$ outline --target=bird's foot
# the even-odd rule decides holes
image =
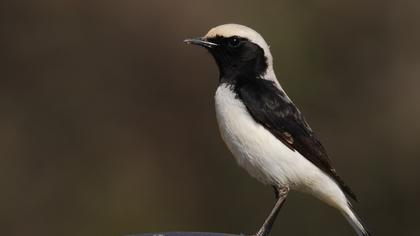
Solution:
[[[261,227],[257,233],[251,236],[268,236],[271,231],[271,226],[268,230],[267,228],[263,226],[264,227]]]

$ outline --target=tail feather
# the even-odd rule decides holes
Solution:
[[[349,206],[344,212],[343,210],[343,214],[347,220],[351,225],[356,232],[357,232],[358,236],[371,236],[370,232],[369,232],[360,219],[355,213],[349,204]]]

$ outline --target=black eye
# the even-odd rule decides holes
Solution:
[[[236,37],[232,37],[228,40],[230,41],[228,42],[230,47],[236,48],[237,47],[241,44],[241,42],[240,38]]]

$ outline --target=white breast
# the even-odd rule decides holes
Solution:
[[[336,184],[336,183],[299,153],[290,149],[280,141],[261,125],[255,122],[240,99],[236,98],[235,95],[227,85],[223,84],[218,87],[215,97],[215,102],[217,119],[222,138],[225,142],[240,166],[246,169],[248,173],[265,184],[280,186],[288,185],[293,189],[309,192],[329,203],[334,205],[338,204],[337,200],[346,202],[344,195]]]

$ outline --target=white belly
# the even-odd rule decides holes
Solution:
[[[216,91],[215,100],[216,112],[219,128],[223,139],[234,156],[239,165],[247,170],[249,174],[256,178],[265,184],[280,186],[288,185],[293,189],[309,192],[315,195],[325,201],[333,205],[339,204],[338,202],[346,201],[344,195],[333,180],[332,180],[318,168],[296,151],[292,151],[261,125],[255,122],[248,112],[245,106],[234,94],[228,86],[221,84]]]

